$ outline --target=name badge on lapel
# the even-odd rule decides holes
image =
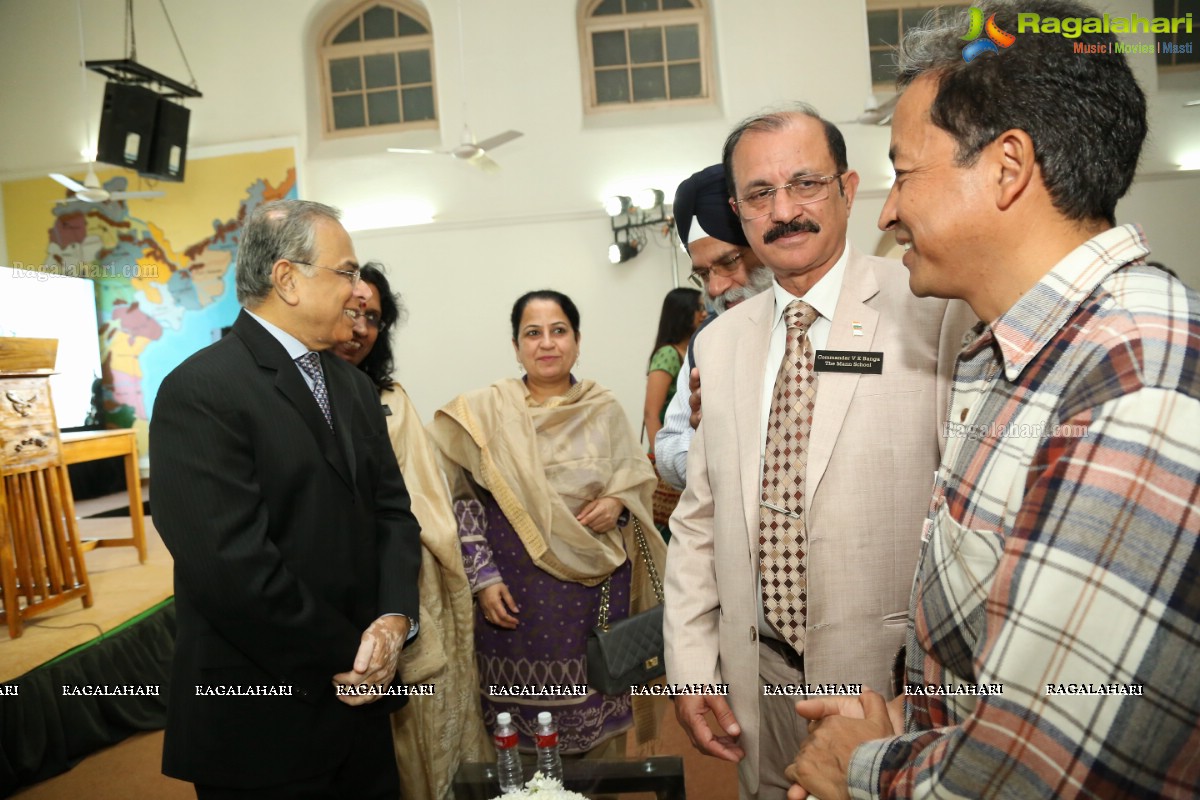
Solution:
[[[817,350],[815,356],[815,372],[871,374],[882,374],[883,352],[857,351],[839,351]]]
[[[381,406],[384,416],[392,416],[393,413],[388,404],[381,404]]]

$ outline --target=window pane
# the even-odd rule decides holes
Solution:
[[[895,54],[889,50],[870,51],[871,77],[873,84],[889,84],[894,83],[896,76]]]
[[[689,0],[663,0],[662,4],[663,10],[694,8],[694,4]]]
[[[612,32],[594,33],[592,37],[594,66],[599,67],[621,65],[627,64],[625,37],[625,31],[614,31]]]
[[[357,17],[342,29],[333,40],[333,44],[356,42],[360,40],[360,18]]]
[[[430,50],[418,50],[417,51],[403,52],[399,54],[401,84],[409,84],[428,83],[432,81]]]
[[[396,71],[396,62],[394,53],[381,54],[363,57],[363,64],[367,89],[397,86]]]
[[[630,54],[632,63],[658,63],[663,61],[663,29],[658,27],[643,29],[629,30],[629,42]]]
[[[896,10],[884,10],[880,11],[868,11],[867,17],[869,41],[871,46],[884,44],[891,45],[898,45],[898,19]]]
[[[658,0],[626,0],[626,9],[627,13],[655,12],[659,10],[659,5]]]
[[[687,25],[683,26],[672,26],[665,28],[668,60],[672,61],[696,59],[700,58],[699,39],[699,30],[697,25]]]
[[[395,90],[367,93],[367,103],[369,124],[373,126],[395,124],[400,122],[399,98]]]
[[[422,23],[411,17],[400,12],[397,12],[398,18],[398,36],[422,35],[427,34],[428,30]]]
[[[1182,52],[1174,53],[1175,64],[1193,64],[1200,63],[1200,43],[1192,43],[1192,53]],[[1188,37],[1181,25],[1181,29],[1176,39],[1177,44],[1184,45],[1188,44]]]
[[[330,61],[330,81],[331,89],[334,93],[361,90],[362,86],[360,71],[360,62],[358,58],[346,58],[344,59],[334,59]]]
[[[420,87],[402,90],[404,119],[406,122],[435,119],[434,108],[434,97],[432,87]]]
[[[598,16],[619,14],[623,13],[621,0],[603,0],[592,13],[593,16]]]
[[[597,104],[616,103],[629,103],[628,74],[624,69],[598,71],[595,73],[597,100]]]
[[[364,38],[368,40],[391,38],[395,37],[395,17],[396,13],[393,9],[380,6],[374,6],[363,14]]]
[[[670,95],[672,99],[702,96],[701,64],[680,64],[668,66],[668,75],[670,87]]]
[[[927,7],[920,8],[906,9],[902,12],[902,18],[903,30],[906,31],[910,28],[918,27],[926,15],[935,9]]]
[[[334,126],[338,130],[365,126],[365,119],[361,94],[333,98]]]
[[[634,102],[640,102],[663,99],[667,99],[664,67],[660,66],[637,68],[632,70],[633,93]]]

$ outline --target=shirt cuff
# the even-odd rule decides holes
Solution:
[[[407,615],[397,612],[387,613],[380,616],[401,616],[408,620],[410,625],[410,629],[406,638],[406,642],[410,641],[415,638],[419,629],[419,621],[415,620]]]

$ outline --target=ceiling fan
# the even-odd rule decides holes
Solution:
[[[856,124],[882,126],[890,125],[899,96],[897,94],[880,104],[874,95],[870,95],[865,103],[864,110],[859,116],[852,120],[848,120],[840,124]]]
[[[94,168],[94,164],[89,164],[87,174],[82,185],[70,177],[57,173],[51,173],[49,177],[73,192],[74,196],[70,198],[63,198],[55,201],[60,204],[76,200],[92,203],[100,203],[110,201],[119,201],[137,198],[151,198],[164,196],[164,191],[137,191],[133,192],[119,191],[110,191],[101,186]]]
[[[437,149],[388,148],[388,152],[414,154],[439,154],[450,155],[456,159],[464,161],[487,172],[493,172],[499,170],[499,165],[487,154],[501,145],[523,136],[522,131],[510,130],[477,142],[468,126],[464,125],[460,144],[450,149]]]

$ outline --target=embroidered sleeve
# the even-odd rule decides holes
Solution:
[[[454,500],[453,506],[457,522],[465,569],[472,592],[476,593],[487,586],[502,582],[502,576],[494,563],[491,549],[486,537],[487,521],[483,504],[476,498]]]

